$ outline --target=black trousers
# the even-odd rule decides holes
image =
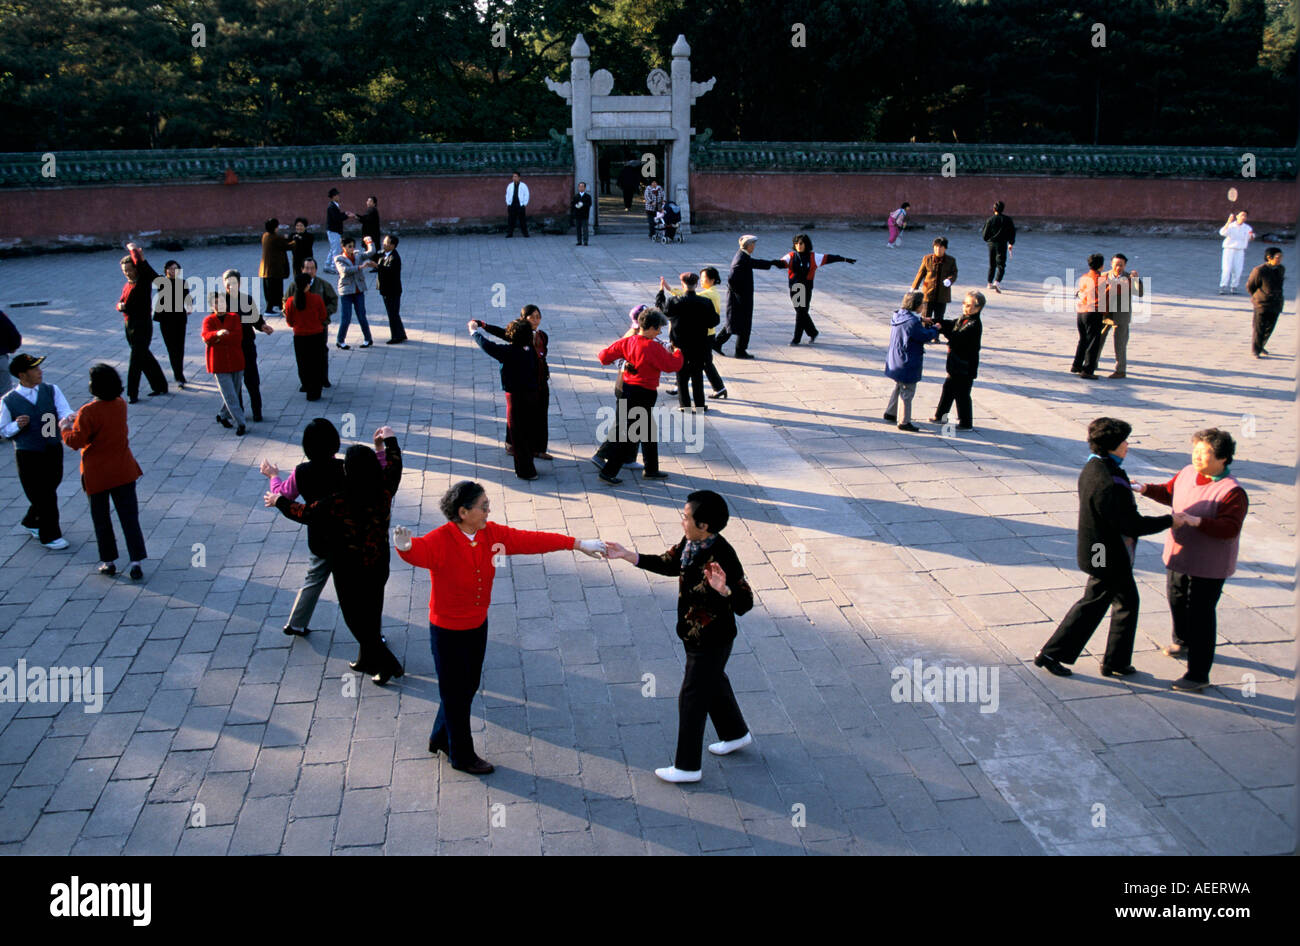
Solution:
[[[22,521],[22,527],[29,529],[39,529],[39,542],[48,543],[62,537],[57,499],[57,490],[63,478],[63,448],[60,441],[41,450],[14,450],[20,484],[29,502],[29,508]],[[41,423],[38,417],[32,423]]]
[[[577,243],[584,245],[588,245],[589,235],[589,220],[588,215],[584,214],[575,218],[575,222]]]
[[[958,424],[965,426],[972,426],[973,416],[971,393],[974,379],[954,376],[948,374],[945,379],[938,404],[933,415],[943,420],[955,402],[958,418]]]
[[[795,313],[795,325],[793,343],[799,343],[805,331],[812,340],[819,334],[810,316],[809,311],[813,289],[812,283],[792,283],[790,287],[790,293]]]
[[[1072,367],[1074,372],[1091,373],[1095,372],[1101,350],[1104,313],[1098,312],[1083,312],[1076,315],[1079,339]]]
[[[187,318],[183,315],[168,315],[158,322],[159,327],[169,358],[170,364],[175,382],[179,384],[187,383],[183,364],[184,358],[184,345],[187,328]]]
[[[1111,567],[1103,577],[1089,576],[1083,595],[1072,607],[1042,650],[1043,654],[1067,664],[1075,663],[1108,610],[1112,613],[1106,649],[1102,662],[1105,666],[1121,669],[1131,664],[1140,604],[1139,592],[1131,570]]]
[[[683,369],[676,374],[679,406],[688,409],[692,404],[693,395],[695,407],[705,407],[705,399],[703,377],[706,361],[702,352],[692,352],[689,357],[684,357]]]
[[[513,457],[515,474],[519,477],[529,479],[537,475],[534,459],[533,445],[538,441],[535,426],[538,409],[536,392],[505,392],[507,412],[507,431],[508,439],[513,441],[514,450]]]
[[[633,199],[636,193],[635,188],[631,189],[621,188],[625,211],[631,211]]]
[[[655,217],[657,212],[647,210],[645,213],[648,224],[648,235],[652,237],[655,235]]]
[[[363,568],[351,563],[331,563],[331,570],[342,616],[359,646],[357,661],[360,670],[369,673],[377,673],[400,665],[383,640],[382,629],[384,590],[389,574],[387,563],[380,567]]]
[[[327,332],[320,332],[310,335],[294,335],[293,344],[298,375],[301,385],[305,390],[307,400],[314,401],[320,397],[324,379],[322,370],[327,354]]]
[[[432,745],[446,749],[453,765],[468,766],[477,756],[472,739],[470,720],[473,699],[479,688],[487,640],[487,621],[479,627],[469,630],[451,630],[430,624],[430,640],[438,681],[440,704],[430,737]]]
[[[659,467],[657,432],[652,411],[657,399],[657,392],[637,385],[625,384],[615,388],[619,402],[616,406],[616,417],[605,442],[597,452],[597,457],[606,462],[602,472],[607,476],[615,476],[624,464],[633,462],[639,448],[643,455],[644,473],[657,472]]]
[[[127,393],[129,399],[136,399],[139,394],[141,374],[145,376],[153,392],[164,393],[169,389],[161,367],[150,350],[153,331],[152,322],[146,319],[138,322],[128,322],[125,330],[130,352],[127,377]]]
[[[945,313],[948,303],[936,300],[928,300],[924,302],[924,316],[935,321],[942,319]]]
[[[1208,682],[1215,652],[1217,633],[1216,607],[1226,579],[1200,578],[1169,570],[1167,574],[1167,593],[1173,625],[1173,642],[1186,646],[1187,666],[1186,676],[1194,681]]]
[[[540,383],[536,400],[536,412],[533,422],[533,429],[534,439],[531,448],[535,454],[547,452],[549,443],[549,406],[550,402],[549,383],[544,381]],[[515,447],[515,442],[512,427],[508,421],[507,425],[505,441],[508,446]]]
[[[703,352],[703,373],[708,380],[714,394],[725,389],[725,383],[722,378],[714,363],[714,348],[716,336],[709,338],[709,346]]]
[[[402,293],[382,295],[390,329],[390,339],[395,340],[405,340],[407,336],[400,315]]]
[[[283,308],[284,277],[263,277],[262,281],[267,310]]]
[[[1252,352],[1256,354],[1262,353],[1275,328],[1281,311],[1273,312],[1262,311],[1256,307],[1254,312],[1253,323]]]
[[[526,208],[521,205],[518,206],[512,205],[508,207],[508,237],[513,235],[516,225],[520,227],[523,236],[528,237],[528,232],[526,212]]]
[[[140,562],[147,558],[146,546],[139,521],[136,485],[132,482],[93,494],[88,494],[91,516],[97,542],[100,562],[114,562],[118,556],[118,548],[110,514],[110,501],[115,508],[122,528],[130,562]]]
[[[725,666],[734,644],[730,640],[724,644],[701,648],[687,647],[685,672],[678,700],[679,712],[679,731],[674,766],[683,771],[700,771],[706,718],[711,719],[720,740],[728,741],[742,738],[749,730],[736,700],[734,692],[725,673]]]
[[[989,259],[988,276],[986,283],[1000,282],[1004,276],[1007,259],[1007,243],[987,242]]]
[[[260,392],[260,377],[257,364],[257,350],[255,342],[250,340],[243,343],[243,351],[245,362],[243,381],[249,395],[249,405],[253,420],[260,421],[262,416],[262,400]]]

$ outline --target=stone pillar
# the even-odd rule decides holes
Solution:
[[[673,143],[668,176],[667,196],[678,204],[682,213],[682,233],[690,234],[689,171],[691,132],[690,123],[692,88],[690,65],[690,46],[680,33],[672,48],[671,81]]]
[[[570,81],[571,87],[574,170],[573,192],[578,181],[587,181],[588,191],[595,194],[596,169],[592,144],[588,137],[591,124],[592,89],[590,65],[590,48],[580,32],[571,48],[572,59]],[[589,214],[589,225],[596,204],[593,197],[593,207]]]

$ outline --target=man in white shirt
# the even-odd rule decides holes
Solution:
[[[1224,237],[1219,294],[1237,294],[1243,268],[1245,251],[1254,236],[1253,229],[1246,223],[1247,212],[1243,210],[1234,215],[1229,215],[1227,222],[1218,233]]]
[[[17,380],[15,387],[0,400],[0,434],[14,443],[19,479],[30,505],[21,525],[48,549],[61,550],[69,548],[60,528],[57,492],[63,473],[63,446],[59,431],[59,422],[74,414],[61,390],[55,385],[43,383],[43,372],[39,366],[46,359],[22,353],[9,362],[9,371]]]
[[[529,191],[527,185],[522,183],[518,172],[513,172],[510,184],[507,187],[505,198],[508,214],[508,227],[507,238],[512,238],[517,223],[520,228],[525,239],[529,237],[526,213],[526,209],[529,199]]]

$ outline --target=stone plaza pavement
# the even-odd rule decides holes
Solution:
[[[879,231],[813,230],[817,250],[858,257],[820,272],[812,305],[821,340],[793,349],[784,273],[757,273],[756,361],[717,360],[731,396],[707,414],[700,451],[664,444],[666,481],[603,485],[588,461],[614,376],[594,356],[625,329],[628,306],[651,299],[659,276],[731,260],[736,234],[711,232],[665,248],[632,233],[598,235],[582,250],[567,236],[441,236],[404,239],[406,344],[331,352],[332,391],[310,406],[298,392],[289,331],[258,337],[266,419],[241,440],[212,420],[219,401],[191,318],[190,389],[131,407],[132,447],[146,473],[138,486],[150,555],[144,582],[99,577],[87,508],[71,453],[60,495],[69,552],[46,552],[17,525],[25,506],[11,460],[2,461],[0,666],[102,666],[109,697],[97,715],[76,704],[0,703],[0,851],[12,854],[753,854],[1278,854],[1295,844],[1294,614],[1295,316],[1289,305],[1264,361],[1250,358],[1248,297],[1217,295],[1217,222],[1198,238],[1022,232],[1003,293],[989,300],[973,433],[928,425],[942,379],[943,349],[933,349],[915,403],[922,434],[903,433],[880,418],[891,383],[881,374],[889,319],[933,234],[914,230],[894,252]],[[406,467],[392,520],[426,532],[442,523],[436,502],[451,481],[484,481],[498,522],[618,541],[655,554],[680,536],[679,510],[689,490],[711,486],[727,495],[734,515],[727,531],[757,592],[728,668],[756,744],[723,760],[705,754],[703,782],[683,788],[658,782],[652,769],[671,763],[683,653],[675,635],[675,584],[627,565],[565,553],[511,559],[497,574],[482,692],[473,709],[478,749],[498,770],[480,780],[425,752],[438,697],[427,633],[428,579],[393,556],[384,631],[408,674],[384,688],[343,682],[355,647],[328,588],[305,640],[280,633],[308,560],[304,531],[262,505],[261,458],[292,467],[307,419],[354,421],[354,443],[388,422],[399,434]],[[1086,458],[1085,423],[1103,413],[1131,421],[1133,478],[1164,481],[1188,462],[1193,430],[1223,425],[1240,439],[1234,471],[1251,494],[1239,569],[1223,595],[1213,688],[1194,696],[1169,690],[1183,666],[1159,654],[1170,633],[1158,536],[1141,541],[1138,566],[1143,605],[1133,679],[1101,679],[1096,667],[1104,626],[1069,680],[1050,677],[1028,662],[1084,585],[1074,565],[1077,472]],[[84,402],[88,365],[106,359],[126,371],[116,252],[15,259],[0,264],[0,299],[75,408]],[[468,317],[503,323],[526,301],[540,304],[551,340],[553,460],[531,484],[516,479],[501,445],[505,419],[496,366],[467,339]],[[1150,283],[1151,315],[1134,326],[1128,379],[1085,382],[1067,372],[1076,337],[1071,301],[1049,287],[1084,270],[1087,253],[1122,251]],[[981,702],[895,702],[892,669],[969,667],[997,686]],[[177,255],[191,276],[257,268],[257,247],[146,251],[155,267]],[[950,232],[962,289],[983,287],[985,248],[974,231]],[[790,231],[760,230],[759,257],[788,250]],[[378,293],[370,292],[372,324],[385,325]]]

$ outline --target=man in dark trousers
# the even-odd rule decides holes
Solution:
[[[1076,320],[1079,339],[1071,371],[1087,379],[1096,379],[1095,371],[1100,355],[1104,317],[1104,278],[1100,270],[1105,260],[1101,254],[1091,254],[1088,258],[1089,271],[1080,277],[1076,290]]]
[[[59,516],[57,490],[63,475],[63,451],[58,422],[74,414],[64,395],[56,385],[44,383],[40,365],[45,359],[23,353],[9,362],[9,373],[17,379],[17,385],[0,400],[0,434],[14,443],[19,480],[30,505],[21,525],[45,547],[52,550],[68,549],[68,543],[62,536]]]
[[[592,195],[587,191],[585,182],[579,182],[577,191],[574,197],[572,205],[572,212],[576,230],[577,241],[575,245],[588,245],[590,208],[592,204]]]
[[[621,168],[618,175],[617,182],[622,194],[625,211],[631,212],[633,199],[636,195],[640,180],[640,163],[634,159],[629,159]]]
[[[326,264],[327,270],[332,272],[334,268],[334,258],[342,253],[341,245],[344,223],[349,216],[355,218],[355,214],[343,211],[340,204],[341,194],[337,188],[331,188],[328,193],[329,201],[326,210],[326,228],[329,247],[329,256]]]
[[[670,340],[683,354],[684,363],[677,375],[679,405],[682,410],[690,409],[692,394],[696,407],[708,411],[704,394],[703,373],[710,343],[708,331],[719,323],[719,317],[711,302],[695,292],[700,277],[695,272],[683,272],[679,277],[682,289],[681,295],[670,295],[666,281],[661,277],[655,305],[664,313],[670,324]]]
[[[754,357],[747,351],[752,325],[754,288],[753,271],[759,269],[765,270],[784,265],[778,260],[755,259],[752,255],[758,238],[750,233],[739,237],[739,248],[732,261],[727,279],[725,314],[725,327],[715,335],[713,343],[714,350],[721,354],[723,344],[732,336],[736,336],[735,358],[750,359]]]
[[[399,238],[395,235],[389,234],[383,238],[383,251],[378,258],[376,271],[379,291],[384,303],[390,326],[390,338],[386,344],[400,344],[408,339],[400,315],[400,308],[402,292],[401,271],[401,259],[397,249]]]
[[[131,351],[127,375],[127,393],[130,404],[138,400],[142,372],[151,387],[149,397],[168,393],[168,386],[162,369],[150,350],[153,332],[152,313],[152,288],[159,275],[144,258],[141,248],[133,242],[126,245],[130,254],[119,262],[127,280],[116,308],[124,315],[126,337]]]
[[[1177,522],[1182,525],[1182,514],[1148,517],[1139,515],[1128,475],[1121,466],[1128,450],[1129,423],[1103,416],[1088,425],[1088,443],[1091,454],[1078,480],[1079,498],[1077,564],[1089,576],[1083,595],[1072,607],[1049,640],[1035,656],[1034,664],[1062,677],[1072,673],[1064,664],[1074,664],[1109,608],[1111,612],[1110,632],[1100,670],[1103,676],[1128,676],[1136,672],[1131,661],[1139,614],[1139,592],[1132,572],[1138,537],[1162,532]]]
[[[526,184],[522,183],[519,172],[514,172],[507,188],[505,197],[508,215],[507,225],[508,227],[507,238],[513,237],[515,227],[518,225],[524,238],[529,238],[526,209],[529,199],[529,190]]]
[[[363,240],[368,236],[375,245],[380,245],[381,239],[381,229],[379,213],[377,207],[377,198],[373,195],[366,198],[366,210],[356,218],[360,224]]]
[[[1006,264],[1014,245],[1016,232],[1014,223],[1011,218],[1003,213],[1005,203],[999,200],[994,203],[994,214],[984,224],[982,236],[988,247],[989,260],[987,287],[1001,293],[1000,282],[1004,276]]]
[[[1265,262],[1252,270],[1246,284],[1247,291],[1251,294],[1254,311],[1252,344],[1253,357],[1262,358],[1269,355],[1265,347],[1273,331],[1284,306],[1283,286],[1285,270],[1282,264],[1282,249],[1270,246],[1265,253]]]

